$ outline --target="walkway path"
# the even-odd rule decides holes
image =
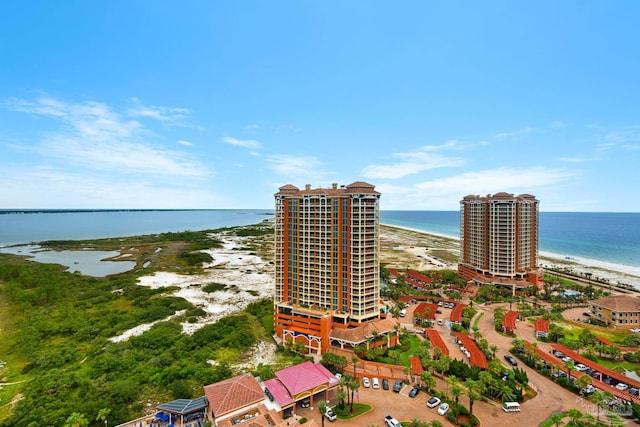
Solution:
[[[591,406],[589,402],[585,402],[581,397],[565,389],[548,378],[540,374],[522,363],[519,363],[518,367],[525,370],[529,379],[529,384],[538,393],[536,397],[525,402],[521,406],[522,412],[505,414],[498,404],[491,406],[487,404],[474,404],[474,412],[481,419],[483,426],[500,427],[509,427],[517,424],[531,426],[540,424],[555,412],[567,411],[574,408],[584,412],[589,412],[596,407]],[[480,319],[478,323],[479,330],[489,343],[497,345],[499,349],[496,356],[502,360],[511,346],[513,338],[497,333],[493,326],[493,312],[501,304],[485,306],[475,306],[479,311],[485,313]],[[522,320],[515,332],[519,337],[531,341],[533,340],[533,327],[529,322]],[[508,308],[508,303],[501,306]],[[464,399],[465,404],[469,403]]]

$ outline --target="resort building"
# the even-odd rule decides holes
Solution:
[[[379,194],[373,185],[363,182],[355,182],[345,186],[334,184],[329,188],[312,188],[308,184],[302,190],[290,184],[282,186],[275,195],[275,311],[274,325],[277,334],[285,343],[298,342],[304,344],[308,352],[319,354],[327,351],[330,345],[332,330],[362,327],[379,320],[381,312],[380,295],[379,240]]]
[[[263,382],[249,373],[244,374],[203,387],[205,396],[196,402],[204,401],[204,418],[211,420],[215,427],[229,427],[240,424],[255,427],[263,427],[298,426],[299,413],[309,413],[311,405],[320,400],[328,401],[332,392],[338,387],[338,378],[321,365],[310,362],[305,362],[276,372],[276,377]],[[317,427],[317,423],[310,421],[304,422],[304,426]]]
[[[640,325],[640,298],[627,295],[613,295],[596,300],[589,301],[589,309],[592,318],[602,322],[616,329],[627,329],[638,328]]]
[[[481,196],[471,195],[464,197],[460,204],[461,259],[458,269],[460,275],[480,285],[491,284],[515,289],[541,284],[541,277],[538,265],[538,201],[534,196],[526,194],[516,196],[502,192],[493,195]]]

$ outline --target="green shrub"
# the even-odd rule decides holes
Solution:
[[[307,422],[307,418],[305,417],[303,417],[299,419],[298,422],[299,424],[303,424]]]

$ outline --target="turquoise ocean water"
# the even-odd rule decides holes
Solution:
[[[581,257],[621,265],[640,267],[640,213],[606,213],[540,212],[539,237],[539,245],[541,251],[564,257]],[[457,238],[460,236],[460,215],[458,211],[381,211],[381,223]]]
[[[131,211],[15,211],[0,211],[0,245],[10,245],[56,239],[80,240],[94,238],[117,237],[177,231],[210,229],[232,226],[255,224],[273,216],[273,209],[246,210],[153,210]],[[640,213],[594,213],[540,212],[540,250],[564,257],[580,257],[629,266],[640,267]],[[459,211],[381,211],[381,223],[418,230],[430,233],[459,238]]]

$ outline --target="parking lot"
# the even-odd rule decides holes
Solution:
[[[355,401],[372,405],[372,410],[351,420],[338,420],[334,422],[340,426],[359,427],[373,425],[381,427],[385,425],[384,417],[390,415],[400,421],[409,421],[414,418],[424,421],[430,421],[438,418],[442,423],[446,424],[445,418],[437,414],[437,408],[427,408],[426,403],[431,396],[422,391],[414,398],[410,398],[408,394],[412,387],[406,383],[398,394],[392,391],[394,382],[390,381],[390,389],[386,390],[361,387]],[[321,423],[320,414],[316,407],[298,411],[298,415],[313,419]],[[331,406],[336,405],[336,401],[330,401]],[[332,425],[326,419],[325,426]]]

